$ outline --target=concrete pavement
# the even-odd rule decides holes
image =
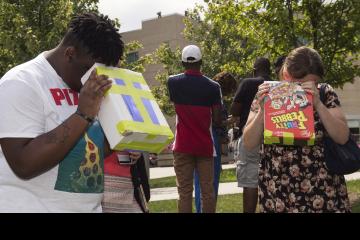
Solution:
[[[175,176],[175,174],[174,167],[153,167],[155,168],[150,168],[150,179],[153,179],[166,177]],[[222,165],[222,169],[227,169],[234,168],[236,167],[235,163],[231,164],[224,164]]]
[[[178,195],[177,188],[175,187],[169,187],[167,188],[157,188],[151,189],[151,197],[150,201],[158,201],[165,200],[178,199]],[[237,187],[237,182],[231,182],[229,183],[220,183],[219,187],[219,191],[218,194],[221,195],[231,194],[242,193],[244,189]],[[194,191],[193,193],[193,198],[194,196]]]

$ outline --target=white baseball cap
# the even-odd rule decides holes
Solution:
[[[189,45],[185,47],[184,47],[182,51],[182,60],[183,62],[192,63],[200,61],[202,58],[201,50],[195,45]]]

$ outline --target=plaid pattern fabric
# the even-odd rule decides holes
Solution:
[[[133,184],[131,178],[114,176],[109,175],[105,174],[104,179],[104,195],[102,203],[103,213],[142,213],[141,209],[134,197],[134,189]]]

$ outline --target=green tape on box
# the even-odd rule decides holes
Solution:
[[[264,132],[264,144],[279,144],[280,142],[280,138],[272,135],[273,133],[272,131],[266,130]]]
[[[101,66],[97,66],[96,68],[98,76],[99,75],[106,75],[110,77],[111,78],[120,78],[123,80],[129,80],[132,82],[138,82],[147,85],[146,81],[145,80],[141,74],[135,74],[135,72],[132,72],[128,70],[119,68],[115,69],[105,67]]]
[[[123,143],[119,143],[119,144],[115,146],[114,150],[122,151],[123,150],[132,150],[134,149],[142,151],[147,151],[153,153],[160,153],[164,148],[164,146],[166,146],[170,144],[172,140],[169,140],[164,143],[149,143],[139,142]]]
[[[287,132],[283,132],[283,144],[286,145],[294,145],[294,134],[292,133]]]
[[[315,143],[315,133],[313,133],[313,134],[309,140],[307,141],[307,145],[310,146],[314,145]]]
[[[165,126],[157,125],[151,123],[147,123],[130,121],[122,121],[117,124],[117,128],[119,133],[123,134],[130,131],[133,132],[145,133],[155,135],[159,135],[166,136],[172,139],[174,138],[174,136],[170,128]]]

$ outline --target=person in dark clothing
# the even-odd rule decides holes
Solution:
[[[219,73],[214,76],[214,81],[218,82],[221,89],[223,102],[221,111],[222,115],[222,121],[220,126],[212,126],[212,136],[216,153],[216,155],[214,158],[214,184],[215,200],[217,200],[221,170],[222,145],[228,143],[226,123],[228,116],[228,111],[225,102],[226,98],[233,94],[236,88],[236,81],[232,74],[228,72],[224,71]],[[197,172],[195,171],[194,175],[195,195],[195,204],[197,213],[201,213],[201,193],[199,177]]]
[[[132,179],[132,181],[134,188],[134,196],[136,201],[139,205],[141,209],[144,213],[149,213],[148,204],[147,204],[150,200],[150,189],[149,180],[146,169],[144,156],[143,155],[137,160],[136,164],[132,165],[131,166],[130,170]]]
[[[243,200],[244,212],[254,213],[256,209],[258,190],[258,173],[260,156],[259,153],[259,147],[251,151],[247,151],[243,148],[241,138],[245,124],[246,124],[250,109],[252,103],[259,86],[265,81],[271,81],[270,74],[271,74],[270,67],[270,61],[266,58],[261,57],[256,60],[254,64],[253,74],[254,78],[247,78],[242,80],[238,88],[231,106],[230,111],[232,115],[230,122],[235,122],[238,128],[238,140],[235,148],[234,155],[237,165],[237,172],[238,186],[243,187],[244,193]]]

